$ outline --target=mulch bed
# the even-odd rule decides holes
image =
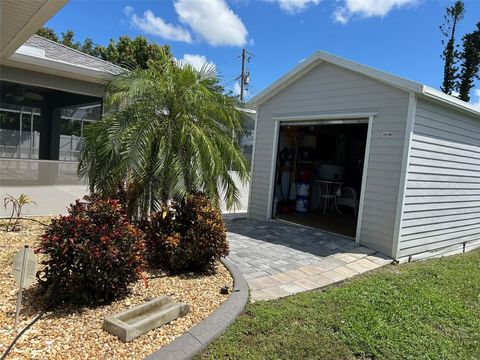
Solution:
[[[219,261],[215,266],[215,272],[211,274],[190,274],[175,276],[168,276],[158,271],[147,270],[148,288],[141,279],[131,287],[131,293],[125,298],[106,305],[95,308],[68,306],[48,312],[21,337],[9,355],[10,359],[141,359],[167,344],[212,313],[228,296],[220,294],[220,288],[226,285],[232,286],[233,282],[229,272]],[[16,335],[33,320],[40,310],[41,304],[37,286],[33,286],[25,291],[23,304],[17,329],[13,330],[16,300],[18,288],[12,276],[12,262],[14,254],[26,244],[36,248],[43,227],[39,224],[31,221],[21,221],[21,230],[14,233],[0,230],[0,356],[4,352]],[[128,343],[124,343],[116,337],[102,330],[103,317],[125,310],[161,295],[169,295],[176,301],[190,304],[190,312],[184,317],[178,319],[158,329],[153,330]],[[48,222],[51,218],[36,218],[43,222]]]

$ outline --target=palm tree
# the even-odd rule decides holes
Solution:
[[[162,203],[174,198],[180,198],[193,191],[204,191],[217,206],[222,189],[228,209],[239,203],[239,192],[230,173],[236,170],[241,181],[247,182],[250,174],[248,163],[242,153],[236,140],[241,132],[242,115],[236,108],[236,101],[222,93],[214,67],[205,66],[199,71],[186,64],[177,64],[172,61],[151,63],[147,69],[136,69],[117,76],[107,85],[105,101],[107,115],[101,120],[85,128],[85,139],[79,167],[79,176],[88,177],[91,191],[112,197],[120,184],[126,184],[127,208],[131,216],[144,219],[153,211],[160,209]]]

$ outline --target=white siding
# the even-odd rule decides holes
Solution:
[[[399,258],[429,251],[434,252],[466,242],[480,241],[480,120],[457,111],[420,99],[417,103],[417,107],[411,146],[399,247]]]
[[[408,93],[355,73],[327,63],[322,63],[298,79],[260,106],[258,113],[254,168],[252,180],[251,201],[249,209],[251,218],[263,220],[267,218],[268,201],[271,181],[270,174],[274,137],[274,117],[294,115],[313,115],[325,113],[343,113],[376,112],[378,116],[374,119],[365,195],[365,202],[359,242],[392,256],[393,235],[397,203],[398,191],[408,105]],[[395,132],[395,137],[382,137],[382,132]]]

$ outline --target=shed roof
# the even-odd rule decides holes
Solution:
[[[343,58],[323,51],[317,51],[268,87],[249,100],[249,103],[257,106],[263,103],[303,75],[307,73],[316,66],[323,62],[330,63],[336,66],[347,69],[408,92],[412,92],[436,101],[480,117],[480,108],[428,86],[414,81],[410,80],[349,60]]]

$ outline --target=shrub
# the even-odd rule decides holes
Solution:
[[[6,211],[9,204],[12,206],[12,211],[10,216],[5,227],[5,231],[14,231],[18,230],[18,223],[21,218],[22,210],[25,205],[33,204],[37,205],[35,201],[33,201],[28,195],[21,193],[17,199],[14,196],[7,194],[7,197],[4,198],[4,206]]]
[[[220,211],[214,207],[206,196],[200,193],[189,194],[182,202],[173,202],[170,207],[164,204],[161,211],[152,214],[150,221],[144,224],[143,228],[145,233],[146,241],[147,256],[150,266],[157,268],[162,268],[173,272],[200,271],[205,270],[221,257],[228,255],[228,243],[226,237],[226,229]]]
[[[68,210],[68,215],[53,220],[41,239],[40,247],[35,251],[47,255],[47,259],[42,263],[46,266],[37,275],[39,282],[46,292],[47,301],[63,301],[81,304],[95,304],[108,302],[127,293],[129,284],[136,281],[141,273],[144,250],[143,234],[131,224],[126,219],[123,209],[117,200],[103,199],[95,197],[85,197],[83,201],[77,200]]]

